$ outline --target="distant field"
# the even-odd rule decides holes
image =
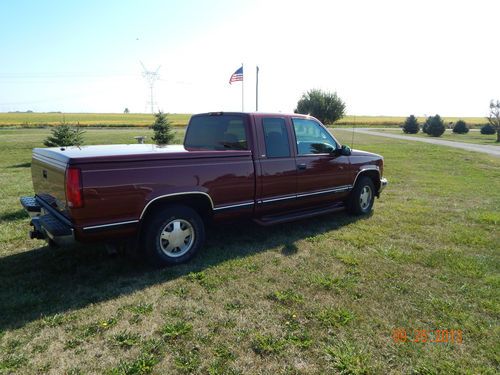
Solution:
[[[57,125],[63,122],[74,124],[78,123],[82,126],[141,126],[146,126],[151,125],[154,121],[153,115],[149,114],[135,114],[113,113],[0,113],[0,126],[20,126],[25,127],[48,126]],[[189,120],[190,114],[169,114],[170,120],[176,125],[186,125]]]
[[[406,118],[407,117],[387,116],[347,116],[334,124],[336,125],[349,125],[356,124],[354,125],[373,126],[384,126],[382,125],[398,126],[403,124]],[[483,125],[487,123],[486,118],[482,117],[443,117],[444,124],[447,124],[451,122],[455,122],[460,119],[464,120],[470,125]],[[424,117],[418,117],[418,121],[422,124],[425,122],[426,118]]]
[[[149,114],[98,113],[0,113],[0,126],[32,127],[57,125],[63,122],[75,124],[79,123],[82,126],[113,126],[117,127],[140,126],[147,126],[153,124],[153,116]],[[370,126],[400,126],[404,121],[406,117],[376,116],[346,116],[342,120],[335,123],[335,126],[351,125]],[[191,115],[189,114],[170,114],[169,118],[173,121],[174,125],[182,126],[187,124]],[[481,117],[471,117],[469,118],[461,118],[471,125],[481,125],[486,123],[486,119]],[[458,121],[458,117],[443,117],[445,123]],[[418,119],[422,124],[426,119],[422,117]]]

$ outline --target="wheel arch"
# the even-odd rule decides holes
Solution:
[[[366,176],[370,178],[371,178],[372,181],[375,187],[375,194],[378,198],[381,185],[381,180],[380,171],[378,167],[376,166],[366,166],[361,168],[358,172],[354,181],[353,186],[354,187],[361,176],[362,177]]]
[[[169,204],[176,204],[188,206],[197,212],[204,221],[209,220],[212,216],[214,207],[212,199],[207,193],[201,192],[185,192],[181,193],[175,193],[158,196],[148,202],[145,206],[140,216],[140,223],[142,224],[148,217]]]

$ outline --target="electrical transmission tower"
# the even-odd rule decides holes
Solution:
[[[153,94],[154,83],[160,78],[159,73],[160,66],[154,71],[148,71],[144,64],[143,65],[142,61],[140,62],[143,68],[143,72],[142,75],[148,84],[150,89],[150,97],[151,113],[155,114],[154,113],[154,92]]]

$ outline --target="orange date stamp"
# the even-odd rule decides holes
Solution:
[[[395,343],[441,343],[462,344],[463,340],[463,331],[454,329],[438,329],[434,330],[420,329],[407,330],[403,328],[397,328],[392,330],[392,338]]]

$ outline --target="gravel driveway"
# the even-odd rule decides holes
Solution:
[[[492,156],[500,157],[500,147],[498,146],[481,145],[461,142],[450,141],[433,138],[421,138],[402,135],[393,134],[389,134],[385,132],[379,132],[372,129],[360,128],[354,128],[355,133],[359,133],[376,136],[380,136],[389,138],[414,141],[440,145],[462,149],[470,151],[485,153]],[[353,129],[341,128],[335,128],[334,131],[339,131],[352,132]]]

